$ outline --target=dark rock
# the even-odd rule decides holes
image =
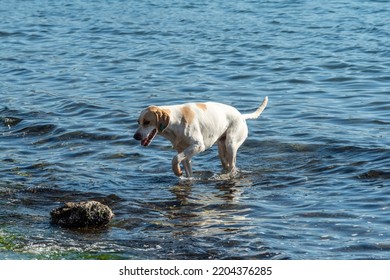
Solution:
[[[107,206],[96,201],[86,201],[84,202],[68,202],[63,206],[58,208],[51,211],[51,221],[53,224],[57,224],[64,227],[97,227],[105,225],[110,222],[110,221],[114,215],[111,209]]]
[[[3,125],[7,126],[8,128],[12,128],[10,127],[17,125],[20,121],[21,123],[22,119],[14,117],[0,117],[0,123],[3,123]]]
[[[359,179],[390,179],[390,172],[386,172],[381,170],[371,170],[358,176]]]

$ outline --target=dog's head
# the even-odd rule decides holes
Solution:
[[[157,133],[161,133],[168,127],[170,118],[170,114],[169,110],[165,109],[155,106],[150,106],[142,111],[138,120],[139,127],[138,128],[134,135],[134,139],[141,141],[141,145],[145,147],[149,145],[157,134]]]

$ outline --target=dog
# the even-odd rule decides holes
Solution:
[[[209,148],[217,142],[219,155],[223,168],[230,173],[236,173],[236,158],[238,149],[248,136],[247,119],[255,119],[259,117],[267,105],[269,97],[265,97],[259,108],[254,112],[250,114],[242,114],[234,107],[220,103],[211,102],[201,103],[188,103],[179,105],[163,106],[150,106],[141,111],[138,121],[139,126],[134,135],[134,139],[140,141],[141,145],[146,147],[150,145],[154,138],[158,134],[169,140],[178,154],[172,159],[172,169],[175,175],[179,177],[183,175],[180,165],[182,162],[187,177],[193,177],[191,162],[192,157],[204,151]]]

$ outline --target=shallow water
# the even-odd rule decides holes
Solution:
[[[390,6],[386,1],[333,0],[329,1],[195,1],[50,1],[3,1],[0,8],[0,110],[0,259],[375,259],[390,259],[390,50],[390,26],[387,22]],[[239,175],[233,179],[223,175],[215,147],[194,158],[195,179],[190,180],[178,179],[171,171],[171,159],[175,154],[168,141],[157,137],[149,148],[143,148],[132,138],[139,112],[149,104],[175,104],[193,101],[220,101],[234,106],[244,113],[254,111],[266,94],[270,101],[260,119],[248,121],[250,135],[238,152]],[[49,212],[67,201],[81,201],[92,199],[108,204],[116,215],[110,225],[100,230],[69,230],[51,225]]]

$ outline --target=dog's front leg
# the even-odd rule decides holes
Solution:
[[[192,169],[191,160],[185,159],[184,158],[183,163],[186,174],[187,177],[190,178],[193,176]]]
[[[172,160],[172,169],[175,175],[179,177],[182,176],[183,173],[180,167],[180,162],[184,159],[179,159],[182,157],[183,153],[179,153],[179,154],[175,156]]]
[[[172,167],[173,171],[176,175],[180,177],[183,173],[180,167],[180,163],[183,162],[185,169],[187,177],[191,177],[192,175],[191,158],[195,155],[205,150],[205,146],[202,144],[194,144],[185,149],[184,151],[179,153],[173,158],[172,163]]]

